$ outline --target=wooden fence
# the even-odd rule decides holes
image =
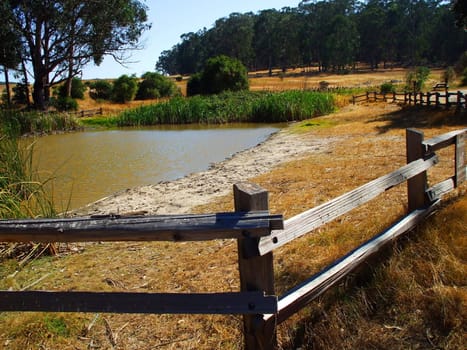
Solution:
[[[90,117],[96,115],[102,115],[103,113],[103,109],[102,107],[97,109],[83,110],[69,113],[81,118],[86,117]]]
[[[396,92],[390,93],[366,92],[365,94],[352,96],[352,103],[354,104],[358,102],[374,102],[378,101],[393,102],[399,102],[407,104],[441,107],[448,109],[454,106],[459,110],[467,108],[467,97],[462,91],[452,92],[445,91],[443,93],[435,91],[437,92],[430,92],[422,93],[424,92],[415,93],[411,92],[397,93]]]
[[[11,242],[31,241],[42,242],[113,241],[196,241],[218,239],[236,239],[238,243],[238,258],[241,290],[236,293],[203,293],[199,294],[163,293],[60,292],[42,291],[0,291],[0,311],[36,311],[85,312],[199,314],[242,314],[244,319],[245,349],[274,349],[276,345],[276,326],[344,278],[370,256],[374,255],[387,243],[412,229],[423,220],[436,208],[444,194],[450,191],[466,180],[465,139],[467,128],[425,140],[422,132],[408,128],[406,135],[407,147],[407,165],[321,205],[284,221],[281,215],[269,215],[268,210],[268,192],[254,184],[244,183],[234,185],[235,212],[197,215],[177,215],[130,217],[114,215],[67,219],[11,220],[0,221],[0,241]],[[380,194],[407,180],[408,200],[408,214],[398,222],[277,299],[274,288],[273,251],[287,243],[310,232],[376,197]],[[427,170],[437,164],[438,158],[435,152],[447,146],[455,146],[455,167],[453,176],[433,186],[428,188]]]

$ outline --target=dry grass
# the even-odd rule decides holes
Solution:
[[[340,349],[427,348],[432,347],[459,348],[465,341],[465,280],[466,184],[453,194],[461,199],[442,210],[404,244],[392,248],[397,253],[384,263],[367,282],[367,288],[338,288],[279,327],[280,348]],[[445,113],[430,113],[420,110],[401,111],[398,106],[387,104],[372,104],[360,106],[346,106],[339,113],[293,125],[289,130],[305,138],[341,138],[328,151],[286,164],[267,174],[251,180],[269,190],[271,211],[289,217],[333,198],[405,164],[405,126],[414,126],[423,130],[428,137],[465,126],[465,119],[457,119]],[[235,241],[217,241],[202,243],[126,243],[86,245],[81,253],[61,258],[44,258],[2,281],[0,287],[18,289],[42,277],[47,276],[33,288],[53,290],[85,290],[175,292],[235,291],[239,289]],[[81,314],[5,313],[0,315],[0,347],[7,349],[113,349],[242,349],[241,318],[237,316],[101,315]],[[366,205],[279,250],[275,255],[277,294],[282,293],[389,225],[405,212],[406,194],[405,186],[398,186]],[[197,209],[201,211],[232,210],[234,200],[229,196]],[[429,175],[441,179],[452,173],[452,154],[448,151],[438,170]],[[1,266],[1,275],[6,276],[13,273],[17,267],[13,261]]]
[[[258,91],[266,90],[275,91],[279,91],[293,89],[316,89],[320,87],[320,82],[325,81],[329,83],[329,87],[353,88],[378,89],[383,82],[396,81],[400,84],[404,84],[407,70],[400,68],[382,69],[373,72],[366,70],[356,74],[341,74],[313,72],[303,76],[300,69],[287,71],[285,75],[278,74],[272,77],[264,76],[267,72],[261,72],[261,77],[257,77],[250,79],[250,86],[251,90]],[[438,69],[434,69],[431,73],[430,78],[427,83],[428,87],[441,80],[442,70]]]

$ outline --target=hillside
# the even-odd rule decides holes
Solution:
[[[451,194],[451,201],[413,235],[390,248],[390,258],[366,275],[365,283],[350,281],[326,295],[279,328],[280,349],[308,348],[312,349],[461,348],[465,342],[465,315],[467,295],[465,288],[467,188],[464,183],[461,188]],[[311,148],[298,158],[283,156],[285,162],[249,180],[269,190],[271,211],[289,217],[324,202],[397,168],[405,163],[405,127],[414,127],[423,130],[428,137],[466,126],[465,115],[456,116],[451,112],[402,108],[392,104],[370,104],[344,107],[339,113],[292,125],[282,132],[290,138],[304,144],[322,141],[321,147]],[[183,292],[228,291],[239,289],[236,261],[236,244],[230,240],[203,243],[163,243],[143,244],[135,243],[80,245],[68,247],[72,254],[36,260],[15,274],[18,265],[11,261],[2,265],[2,289],[19,289],[37,282],[32,289]],[[155,316],[92,314],[5,313],[0,315],[0,344],[6,349],[35,349],[39,347],[51,349],[241,349],[240,317],[169,315]],[[283,248],[275,256],[277,294],[283,292],[387,226],[405,211],[405,186],[400,186],[314,233]],[[229,193],[225,196],[204,196],[205,204],[192,210],[199,212],[231,210],[233,201]],[[447,177],[451,171],[452,152],[447,150],[436,171],[430,173],[435,179]],[[274,143],[264,145],[264,157],[275,152]],[[221,179],[226,168],[213,169]],[[184,187],[176,187],[171,190],[184,194]],[[191,199],[187,194],[183,203],[188,205]],[[187,180],[185,190],[194,184]]]

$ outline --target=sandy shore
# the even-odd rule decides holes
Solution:
[[[225,195],[232,191],[233,184],[244,181],[256,176],[267,172],[285,162],[301,158],[313,152],[318,153],[327,151],[334,138],[320,139],[305,137],[299,134],[290,132],[288,127],[272,135],[265,141],[252,148],[239,152],[222,162],[213,164],[208,170],[191,174],[179,179],[125,190],[99,200],[74,212],[78,215],[113,214],[145,211],[148,215],[161,214],[181,214],[191,212],[194,207],[208,202],[216,197]]]

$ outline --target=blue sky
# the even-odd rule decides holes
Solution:
[[[301,0],[172,0],[152,0],[143,2],[147,5],[149,21],[152,25],[152,29],[144,34],[141,41],[145,49],[133,52],[128,64],[124,68],[110,57],[106,57],[100,66],[88,65],[83,69],[83,79],[104,78],[115,78],[123,74],[135,74],[139,76],[145,72],[155,70],[155,65],[161,52],[171,48],[180,42],[180,34],[194,32],[204,28],[210,29],[216,20],[235,12],[243,13],[250,12],[256,13],[261,10],[274,8],[279,10],[284,7],[297,7]]]

